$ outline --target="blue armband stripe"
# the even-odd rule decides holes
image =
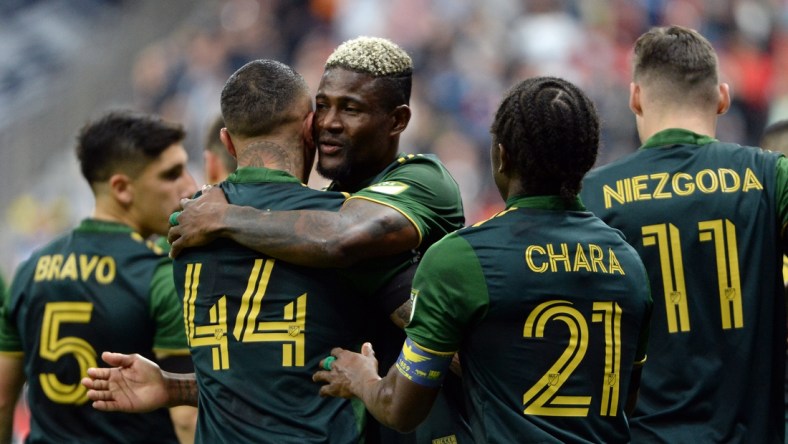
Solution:
[[[400,373],[407,378],[417,384],[429,387],[438,387],[440,386],[451,363],[453,353],[445,353],[437,354],[426,350],[420,347],[409,338],[407,338],[397,361],[396,366]]]

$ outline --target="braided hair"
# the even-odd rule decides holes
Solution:
[[[566,199],[572,199],[579,193],[583,176],[595,164],[599,143],[600,124],[593,102],[578,87],[563,79],[551,77],[536,77],[524,80],[510,90],[499,107],[491,127],[494,143],[503,145],[509,152],[525,192],[530,195],[558,195]]]

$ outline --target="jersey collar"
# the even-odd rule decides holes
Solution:
[[[406,160],[409,156],[402,153],[398,153],[394,161],[384,168],[384,169],[373,176],[361,181],[352,189],[344,189],[340,190],[336,182],[331,182],[325,189],[329,191],[339,191],[351,193],[354,193],[371,185],[381,181],[383,177]]]
[[[286,183],[297,183],[301,184],[301,180],[286,172],[281,170],[277,170],[261,167],[241,167],[229,175],[226,181],[236,183],[258,183],[263,182]]]
[[[568,202],[560,196],[551,195],[543,196],[532,196],[518,195],[509,198],[506,202],[506,209],[526,208],[535,209],[566,211],[584,211],[586,210],[578,196]]]
[[[685,129],[675,128],[670,128],[658,132],[648,139],[640,148],[643,149],[673,145],[704,145],[717,141],[717,139],[704,135],[699,134]]]
[[[133,229],[124,223],[111,221],[94,219],[91,218],[82,220],[80,224],[77,228],[78,231],[94,231],[116,233],[128,233],[133,232]]]

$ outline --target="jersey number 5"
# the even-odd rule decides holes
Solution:
[[[73,336],[66,336],[60,337],[60,328],[63,323],[75,323],[86,324],[90,321],[93,308],[93,304],[89,302],[50,302],[45,305],[40,341],[39,354],[42,359],[54,362],[67,355],[73,355],[80,368],[80,373],[82,377],[86,376],[88,368],[97,366],[95,349],[84,339]],[[49,399],[56,403],[81,405],[87,402],[87,388],[81,385],[79,381],[73,384],[66,384],[60,381],[55,373],[41,373],[38,378],[43,391]]]

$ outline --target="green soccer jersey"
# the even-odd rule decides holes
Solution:
[[[608,224],[622,231],[641,256],[649,272],[655,305],[649,344],[649,360],[644,369],[639,401],[631,423],[634,442],[774,443],[783,441],[783,384],[785,360],[785,303],[781,273],[782,257],[781,243],[788,220],[788,161],[776,153],[725,143],[684,130],[674,129],[659,132],[634,154],[590,172],[583,183],[582,201]]]
[[[455,231],[465,224],[461,197],[457,183],[436,156],[429,154],[399,154],[397,158],[381,172],[365,181],[358,188],[340,190],[353,193],[350,199],[364,199],[393,208],[413,223],[419,234],[419,246],[414,250],[389,257],[373,259],[354,267],[354,271],[359,277],[354,282],[364,292],[376,293],[396,275],[413,266],[429,247],[449,233]],[[462,413],[460,386],[458,379],[451,375],[444,385],[430,415],[414,433],[402,435],[385,428],[380,429],[380,437],[372,426],[367,440],[376,442],[406,444],[428,442],[467,442],[469,430]],[[404,332],[386,320],[389,315],[407,300],[408,291],[391,297],[377,298],[368,310],[372,315],[367,318],[371,324],[367,338],[374,344],[381,371],[385,374],[388,368],[395,362],[405,338]],[[329,190],[337,189],[332,185]]]
[[[620,234],[583,209],[578,200],[569,205],[556,196],[519,197],[508,200],[506,210],[490,219],[447,236],[429,249],[419,266],[413,285],[414,312],[406,331],[409,338],[421,347],[438,353],[459,352],[472,429],[477,443],[510,443],[627,442],[630,434],[623,411],[634,365],[642,365],[651,303],[645,268],[632,247],[628,245]]]
[[[359,350],[361,339],[358,324],[363,317],[358,297],[348,289],[335,270],[300,267],[273,259],[228,240],[221,239],[203,247],[186,249],[175,260],[175,280],[184,300],[184,318],[199,387],[199,407],[197,441],[205,443],[350,443],[359,441],[364,409],[355,410],[351,400],[318,396],[320,386],[311,379],[321,359],[329,355],[333,346]],[[240,168],[220,185],[230,203],[271,211],[308,209],[338,211],[346,195],[309,189],[288,173],[260,168]]]
[[[398,158],[377,175],[362,183],[358,189],[346,190],[338,190],[333,184],[327,189],[352,193],[349,199],[364,199],[393,208],[413,223],[419,233],[419,245],[414,251],[370,262],[365,267],[367,274],[359,283],[374,292],[384,283],[416,261],[433,244],[449,233],[461,228],[464,224],[464,215],[459,189],[455,181],[436,156],[427,154],[406,155],[400,154]]]
[[[0,275],[0,317],[2,317],[2,309],[8,298],[8,289],[2,275]]]
[[[105,365],[97,355],[102,352],[139,353],[153,360],[155,349],[171,353],[187,353],[180,304],[173,284],[171,262],[154,244],[147,242],[124,224],[87,219],[72,232],[57,239],[35,253],[19,267],[13,279],[9,298],[0,318],[0,353],[23,353],[31,417],[29,442],[55,443],[72,442],[147,442],[170,443],[177,442],[168,412],[164,409],[144,414],[105,413],[94,409],[88,401],[86,388],[79,383],[88,368]]]

